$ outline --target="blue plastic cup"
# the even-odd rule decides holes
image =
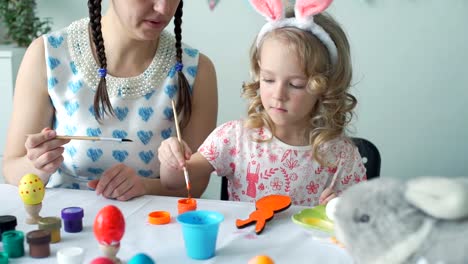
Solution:
[[[184,238],[186,251],[188,256],[193,259],[202,260],[212,258],[215,254],[217,237],[220,223],[224,220],[224,216],[218,212],[198,210],[199,211],[189,211],[177,216],[177,222],[181,223],[183,236]]]

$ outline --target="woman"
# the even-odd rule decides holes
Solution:
[[[182,131],[182,136],[192,149],[196,149],[216,126],[217,110],[217,98],[216,75],[212,62],[205,56],[181,42],[182,0],[112,0],[105,15],[101,17],[101,1],[89,0],[88,5],[91,17],[74,22],[65,29],[45,35],[32,42],[25,55],[17,76],[12,117],[7,138],[3,169],[7,183],[17,184],[25,173],[35,173],[50,187],[79,188],[90,188],[108,198],[124,200],[147,194],[184,196],[184,191],[170,192],[162,187],[159,180],[159,162],[157,158],[157,149],[161,141],[175,134],[175,127],[170,100],[176,100]],[[134,141],[116,143],[57,139],[56,135],[79,135],[126,138]],[[174,36],[164,31],[174,17]],[[200,197],[204,188],[196,188],[202,191],[192,194]]]

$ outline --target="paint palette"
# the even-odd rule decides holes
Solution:
[[[324,232],[328,235],[334,235],[334,226],[333,222],[326,215],[326,207],[323,205],[318,205],[318,206],[311,208],[304,209],[297,213],[292,216],[292,220],[293,222],[310,231],[319,231]]]

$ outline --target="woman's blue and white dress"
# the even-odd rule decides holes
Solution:
[[[158,178],[160,165],[156,154],[161,141],[175,135],[175,127],[170,99],[177,98],[177,77],[175,69],[175,38],[165,31],[161,34],[158,49],[150,66],[139,76],[127,78],[119,78],[107,75],[106,80],[110,100],[115,111],[115,117],[106,117],[100,124],[95,119],[93,105],[95,91],[99,81],[98,66],[92,54],[88,29],[90,20],[86,18],[75,22],[63,29],[44,36],[49,96],[55,109],[53,127],[59,135],[80,135],[133,139],[133,142],[88,141],[74,140],[64,146],[64,161],[56,173],[52,174],[47,187],[59,187],[81,189],[87,189],[87,182],[100,177],[103,172],[114,164],[121,163],[133,168],[140,177]],[[197,71],[199,52],[183,44],[183,71],[192,88]]]

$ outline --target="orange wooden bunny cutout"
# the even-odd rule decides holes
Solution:
[[[244,220],[237,219],[236,224],[237,228],[242,228],[252,224],[256,222],[255,231],[258,235],[262,232],[266,224],[266,222],[272,219],[275,213],[285,210],[291,205],[291,200],[289,196],[281,195],[268,195],[256,201],[256,210],[250,214],[248,219]]]

